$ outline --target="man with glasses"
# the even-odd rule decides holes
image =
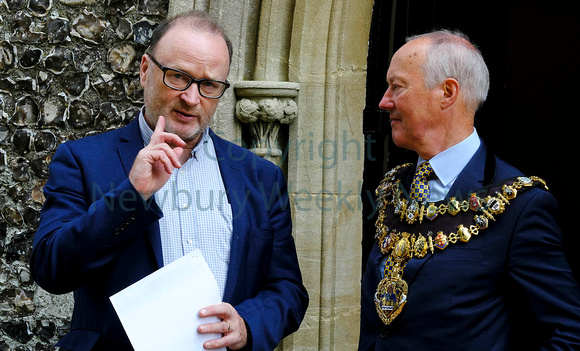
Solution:
[[[66,143],[59,147],[51,164],[51,175],[44,189],[46,198],[39,227],[34,239],[31,267],[38,284],[50,293],[66,293],[74,290],[75,303],[70,332],[56,345],[67,350],[131,350],[131,345],[109,300],[110,296],[195,249],[200,249],[218,284],[224,303],[205,307],[200,312],[200,317],[217,316],[220,322],[203,324],[197,329],[201,333],[221,333],[223,337],[204,343],[205,348],[273,350],[283,337],[298,329],[308,304],[308,296],[303,286],[291,230],[291,219],[285,180],[278,167],[242,148],[217,137],[208,127],[219,100],[229,86],[227,79],[232,53],[231,43],[220,27],[206,14],[194,11],[160,24],[153,34],[150,47],[142,57],[140,75],[145,104],[139,117],[124,128]]]

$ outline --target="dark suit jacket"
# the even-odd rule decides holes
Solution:
[[[124,128],[66,143],[59,146],[50,166],[51,175],[44,189],[46,200],[42,211],[40,224],[34,239],[31,266],[35,279],[40,286],[49,292],[57,294],[74,291],[74,309],[70,332],[57,345],[72,350],[118,350],[131,349],[129,341],[109,300],[110,296],[153,272],[163,265],[158,219],[163,215],[155,201],[144,202],[132,186],[127,177],[136,156],[143,146],[137,119]],[[223,300],[232,304],[251,329],[254,350],[272,350],[283,337],[296,330],[301,322],[308,304],[308,296],[303,286],[291,230],[291,219],[286,184],[281,170],[271,163],[234,144],[228,142],[211,133],[233,217],[233,229],[230,263]]]
[[[555,222],[556,202],[552,195],[540,188],[534,188],[517,196],[486,230],[482,230],[467,243],[458,243],[420,259],[412,258],[405,268],[403,277],[408,283],[408,300],[401,313],[388,327],[383,324],[376,312],[373,298],[381,276],[380,262],[383,257],[376,246],[372,249],[362,281],[362,296],[360,350],[499,350],[520,350],[525,340],[538,340],[533,349],[540,349],[540,344],[551,350],[580,349],[580,293],[562,250],[562,235]],[[456,180],[448,195],[482,189],[486,159],[486,151],[483,144]],[[518,170],[496,158],[491,158],[495,163],[495,181],[522,175]],[[531,326],[526,335],[517,334],[521,325]],[[526,324],[532,319],[533,325]]]

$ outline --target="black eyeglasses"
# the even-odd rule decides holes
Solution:
[[[230,85],[230,83],[226,81],[225,82],[211,79],[198,79],[185,72],[164,66],[157,61],[151,54],[147,54],[150,59],[164,72],[163,80],[164,84],[170,88],[180,91],[186,91],[193,83],[197,83],[198,90],[200,95],[211,99],[219,99]]]

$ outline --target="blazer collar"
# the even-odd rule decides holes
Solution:
[[[447,195],[447,199],[461,192],[462,194],[480,189],[485,185],[484,182],[486,177],[486,163],[489,163],[494,156],[490,154],[487,158],[487,150],[485,146],[482,142],[479,148],[471,159],[459,175]],[[487,167],[491,167],[492,178],[493,180],[494,165],[490,164]]]

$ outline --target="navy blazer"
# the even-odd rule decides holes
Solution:
[[[44,188],[46,200],[41,213],[40,224],[34,238],[31,266],[36,282],[48,292],[59,294],[74,291],[74,308],[70,332],[56,345],[69,350],[131,350],[131,345],[109,300],[110,296],[162,267],[162,252],[158,221],[163,213],[154,201],[144,202],[127,178],[137,153],[144,147],[137,119],[124,128],[62,144],[58,147],[50,166],[50,177]],[[283,337],[298,329],[308,305],[308,295],[303,285],[294,244],[286,182],[279,167],[234,144],[220,138],[210,131],[233,216],[233,229],[230,262],[223,300],[232,304],[250,328],[254,350],[272,350]]]
[[[562,235],[555,221],[557,206],[554,196],[540,188],[533,188],[511,200],[504,213],[496,216],[496,220],[466,243],[458,243],[420,259],[412,257],[404,271],[403,278],[408,284],[407,302],[399,316],[388,326],[384,326],[375,309],[374,295],[382,273],[381,261],[383,257],[375,244],[371,252],[362,281],[361,324],[359,350],[502,350],[519,349],[530,340],[538,341],[532,349],[567,350],[580,348],[580,292],[562,250]],[[456,180],[448,195],[482,189],[486,163],[486,150],[483,144]],[[496,158],[488,158],[495,162],[494,181],[522,175],[518,170]],[[529,326],[526,336],[516,332],[521,325]]]

